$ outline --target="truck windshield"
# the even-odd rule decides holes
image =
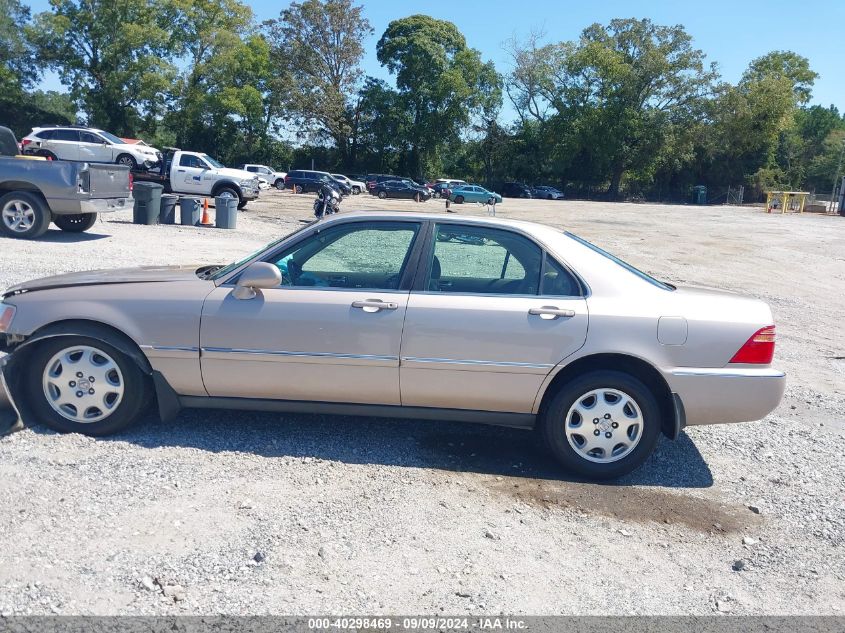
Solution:
[[[206,154],[201,154],[201,157],[207,161],[212,167],[219,169],[225,168],[226,167],[213,158]]]

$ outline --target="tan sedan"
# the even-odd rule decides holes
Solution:
[[[784,389],[785,375],[772,367],[774,328],[770,308],[760,301],[710,289],[677,288],[654,279],[574,235],[538,224],[489,218],[379,213],[342,214],[307,226],[239,262],[223,266],[147,268],[66,274],[8,288],[0,305],[0,350],[10,351],[2,376],[23,421],[43,422],[56,430],[100,435],[116,432],[135,421],[152,401],[166,420],[185,406],[298,411],[473,421],[539,430],[554,455],[570,471],[596,480],[617,477],[639,466],[652,451],[661,432],[675,439],[685,425],[755,420],[777,407]]]

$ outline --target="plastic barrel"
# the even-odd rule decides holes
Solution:
[[[163,186],[156,183],[139,182],[134,184],[133,193],[134,202],[133,213],[133,222],[136,224],[149,225],[153,225],[158,223]]]
[[[226,229],[235,229],[236,227],[238,198],[225,197],[215,197],[215,223],[216,227]]]
[[[163,194],[161,198],[159,218],[159,223],[172,225],[176,223],[176,206],[179,200],[179,196],[171,194]]]
[[[182,197],[179,202],[180,208],[180,219],[182,225],[191,226],[199,225],[201,220],[201,203],[199,198],[193,197]]]

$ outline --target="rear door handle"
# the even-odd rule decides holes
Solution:
[[[528,312],[531,315],[539,316],[545,320],[551,320],[559,318],[559,317],[568,318],[575,316],[575,311],[571,309],[560,309],[555,306],[543,306],[539,308],[530,308]]]
[[[372,313],[382,310],[395,310],[398,308],[398,304],[393,302],[386,302],[376,299],[369,299],[365,300],[354,301],[352,304],[352,308],[359,308],[366,312]]]

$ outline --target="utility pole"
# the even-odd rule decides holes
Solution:
[[[840,177],[841,169],[843,161],[843,157],[845,157],[845,139],[843,139],[842,146],[839,157],[835,176],[833,180],[833,184],[832,188],[831,197],[829,205],[828,212],[833,212],[834,200],[837,185]]]

